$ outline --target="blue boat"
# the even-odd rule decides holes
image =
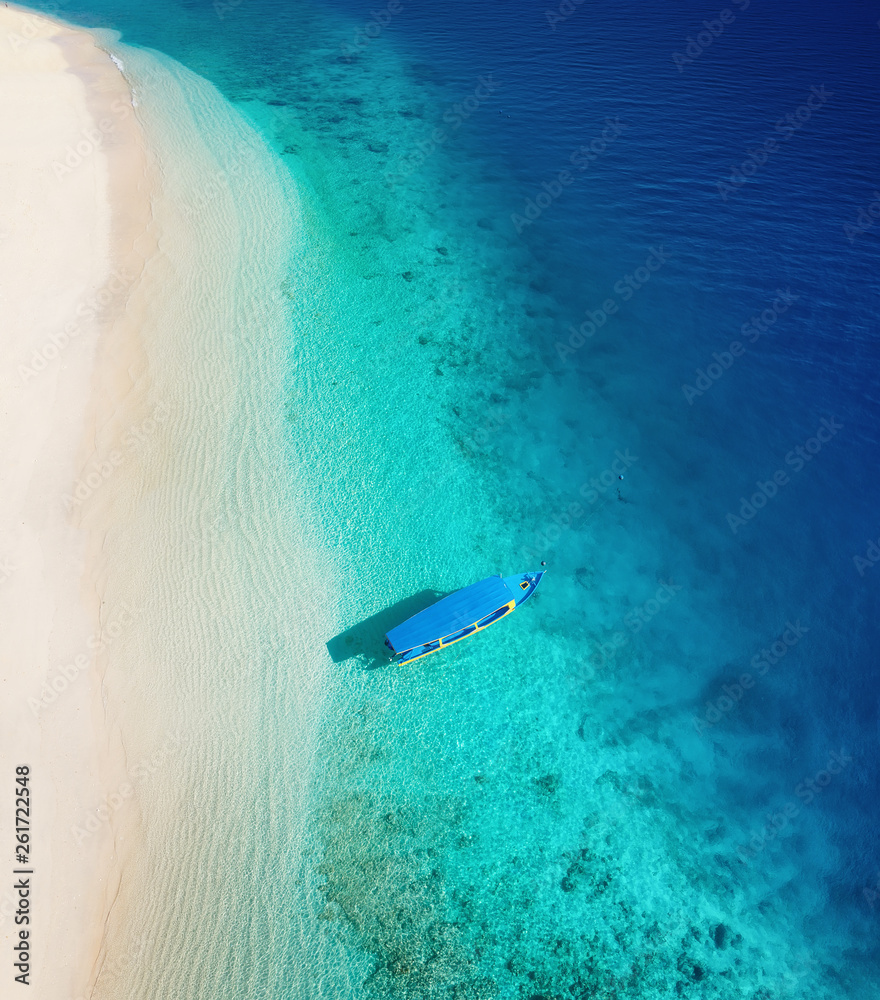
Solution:
[[[488,627],[509,614],[533,594],[544,574],[544,570],[506,577],[493,576],[451,594],[392,629],[386,634],[385,643],[400,663],[410,662],[446,647]]]

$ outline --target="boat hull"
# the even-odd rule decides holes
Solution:
[[[453,594],[393,629],[386,636],[386,646],[393,652],[396,663],[409,663],[439,651],[487,628],[504,618],[531,597],[543,577],[545,570],[502,578],[498,577],[489,578]]]

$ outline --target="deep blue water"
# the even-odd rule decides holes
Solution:
[[[208,78],[257,122],[305,182],[332,230],[404,244],[406,230],[470,262],[464,291],[443,292],[442,275],[415,267],[423,328],[446,383],[435,417],[483,488],[471,514],[501,543],[473,537],[511,573],[544,558],[552,571],[510,647],[520,657],[498,689],[479,682],[480,646],[456,665],[461,689],[444,695],[462,718],[471,710],[480,745],[444,746],[445,722],[403,737],[405,680],[380,672],[343,674],[337,710],[378,699],[388,720],[381,769],[328,707],[327,766],[312,807],[330,832],[311,860],[316,890],[348,916],[351,948],[376,966],[351,988],[383,996],[877,996],[878,845],[880,576],[878,482],[880,226],[880,31],[877,7],[741,0],[731,5],[402,3],[375,37],[357,35],[380,7],[352,2],[285,4],[244,0],[221,11],[206,2],[133,6],[100,0],[62,9],[70,20],[116,27],[128,42],[159,48]],[[327,803],[344,783],[407,798],[412,834],[382,832],[384,848],[409,874],[379,877],[375,898],[415,906],[407,854],[436,858],[423,898],[456,902],[454,947],[425,918],[413,919],[398,937],[433,935],[442,976],[415,945],[406,965],[380,913],[362,919],[376,885],[362,864],[349,878],[337,843],[374,830],[369,803],[346,821]],[[368,514],[347,509],[342,491],[326,513],[356,579],[407,542],[369,535]],[[447,785],[463,759],[483,763],[502,800],[536,787],[544,805],[481,806],[460,821]],[[498,822],[477,860],[453,859],[455,845]],[[512,875],[511,851],[534,835],[527,875]],[[417,826],[419,780],[443,803]],[[691,913],[675,941],[667,917],[676,905]],[[629,804],[607,828],[608,788]],[[407,230],[393,214],[403,202],[421,222]],[[603,839],[579,841],[567,832],[598,825]],[[726,964],[736,938],[744,935],[752,951]],[[454,312],[457,321],[434,343],[431,329]],[[593,924],[616,928],[616,953]],[[687,934],[715,956],[694,959]],[[705,887],[676,899],[675,884]],[[422,679],[445,669],[428,659]],[[368,242],[364,260],[384,253]]]

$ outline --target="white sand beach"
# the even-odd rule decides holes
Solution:
[[[104,922],[117,889],[114,845],[108,822],[80,837],[71,835],[90,803],[107,815],[106,789],[120,786],[125,771],[118,733],[104,715],[100,680],[106,651],[133,611],[103,604],[94,553],[101,538],[83,525],[70,498],[79,483],[100,483],[109,469],[84,462],[100,414],[94,390],[116,407],[127,389],[120,372],[137,372],[140,351],[133,339],[118,339],[111,352],[103,341],[123,311],[143,263],[134,243],[145,234],[149,219],[144,151],[128,85],[116,66],[90,35],[8,6],[0,10],[0,309],[3,349],[0,358],[0,477],[0,619],[1,745],[8,795],[12,796],[14,767],[28,766],[32,802],[28,846],[30,924],[16,924],[19,896],[4,888],[0,913],[4,949],[10,949],[22,929],[30,930],[29,970],[18,969],[44,998],[73,997],[85,991],[94,974]],[[0,812],[0,833],[6,858],[15,840],[11,799]],[[114,213],[111,203],[127,207]]]
[[[41,1000],[184,995],[193,983],[220,996],[238,935],[248,935],[252,897],[244,876],[260,838],[252,820],[266,769],[259,743],[267,704],[282,707],[286,771],[274,775],[273,816],[284,814],[285,845],[295,845],[311,766],[322,660],[313,654],[314,635],[333,635],[333,599],[318,582],[328,576],[313,520],[286,502],[292,490],[283,405],[291,255],[300,222],[297,195],[273,153],[214,87],[160,53],[124,46],[112,32],[83,32],[19,9],[0,7],[0,479],[0,752],[11,799],[0,810],[0,843],[14,844],[13,780],[15,766],[29,766],[32,799],[30,980]],[[0,935],[9,949],[19,932],[12,882],[0,892]],[[203,920],[220,908],[227,920]]]

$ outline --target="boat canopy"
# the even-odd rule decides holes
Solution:
[[[475,623],[516,599],[502,578],[496,575],[468,586],[446,597],[387,632],[388,641],[395,652],[400,653],[446,637]]]

